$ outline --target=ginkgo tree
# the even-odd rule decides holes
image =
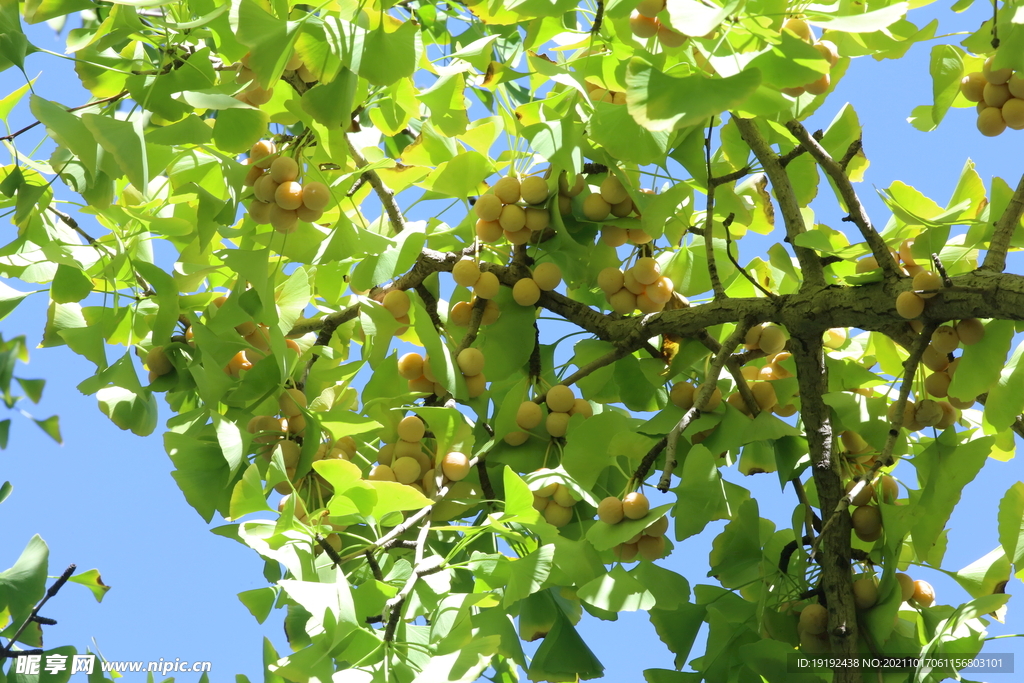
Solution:
[[[247,545],[264,561],[267,586],[238,596],[259,621],[282,609],[290,652],[265,651],[269,681],[374,681],[571,681],[601,677],[603,666],[575,629],[583,614],[611,620],[622,610],[645,609],[679,670],[645,669],[647,681],[868,681],[883,673],[861,665],[794,669],[795,656],[975,655],[982,652],[987,616],[1003,617],[1006,585],[1024,557],[1024,483],[1012,486],[1000,504],[998,549],[953,576],[973,599],[952,606],[914,574],[917,565],[943,569],[946,525],[963,489],[991,456],[1009,458],[1024,427],[1024,371],[1010,347],[1024,312],[1024,277],[1005,272],[1007,252],[1023,245],[1024,183],[984,182],[968,163],[945,208],[901,181],[882,192],[890,215],[869,218],[855,187],[868,169],[855,107],[829,98],[855,57],[898,58],[936,32],[907,20],[908,3],[884,0],[826,5],[682,0],[523,0],[452,3],[341,0],[320,4],[226,0],[4,0],[0,5],[0,67],[15,75],[35,48],[22,25],[46,22],[67,33],[67,50],[90,101],[49,101],[23,85],[0,100],[3,115],[27,106],[35,122],[1,137],[12,157],[0,174],[0,203],[15,236],[0,252],[0,276],[48,289],[50,300],[42,346],[65,345],[84,358],[81,388],[119,428],[150,436],[170,409],[162,437],[184,499],[221,535]],[[913,126],[933,130],[952,108],[977,107],[977,129],[990,136],[1024,127],[1024,38],[1015,3],[998,4],[992,18],[956,45],[932,47],[933,103],[913,111]],[[728,520],[713,542],[708,581],[700,584],[662,566],[664,558],[715,520]],[[756,498],[720,471],[776,477],[793,504],[790,525],[761,518]],[[948,669],[884,671],[885,680],[939,680],[963,664]],[[835,114],[827,130],[811,132],[802,122],[819,110]],[[844,215],[840,227],[817,222],[811,202]],[[5,288],[4,315],[28,294]],[[690,651],[700,629],[707,628],[705,652]],[[50,146],[25,142],[45,131]]]

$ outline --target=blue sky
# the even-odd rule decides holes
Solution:
[[[0,454],[3,464],[1,479],[14,483],[14,494],[0,506],[4,543],[0,545],[0,567],[10,567],[31,535],[38,532],[51,546],[51,574],[74,562],[81,569],[98,568],[112,589],[101,605],[82,587],[68,585],[45,611],[60,624],[46,629],[47,646],[97,647],[108,659],[180,659],[213,661],[213,681],[241,672],[261,681],[261,645],[264,635],[284,650],[279,614],[260,627],[236,598],[236,593],[264,586],[261,560],[247,548],[208,532],[209,526],[186,504],[169,473],[172,469],[158,434],[145,439],[120,431],[98,411],[94,397],[80,395],[75,386],[89,375],[90,364],[62,347],[32,350],[32,363],[16,371],[21,376],[48,380],[41,406],[25,406],[38,417],[60,414],[65,444],[58,447],[30,422],[14,416],[10,446]],[[852,102],[864,127],[864,149],[872,164],[859,190],[876,225],[884,226],[888,213],[875,192],[899,178],[944,205],[967,158],[974,160],[983,179],[1000,176],[1013,186],[1024,167],[1020,165],[1021,132],[1009,131],[997,138],[985,138],[976,131],[973,110],[953,110],[938,131],[925,134],[914,129],[906,120],[914,106],[931,103],[931,83],[928,73],[929,43],[914,46],[906,59],[894,62],[857,58],[827,104],[810,120],[808,128],[824,128],[845,102]],[[997,504],[1007,487],[1021,477],[1018,462],[1002,463],[992,460],[968,489],[949,526],[948,568],[965,567],[997,546],[996,521]],[[639,666],[672,668],[672,656],[659,642],[644,613],[622,613],[618,622],[602,622],[586,616],[580,629],[606,666],[606,680],[640,681]],[[40,95],[71,106],[86,102],[67,61],[37,53],[26,60],[29,75],[43,72],[35,88]],[[686,575],[692,585],[705,580],[710,542],[723,526],[713,522],[701,536],[679,543],[665,565]],[[762,515],[788,525],[792,494],[780,495],[775,475],[745,478],[732,469],[724,476],[751,489],[760,502]],[[29,298],[0,325],[4,338],[26,333],[31,348],[38,343],[43,328],[46,299],[43,293]],[[910,13],[919,26],[938,15],[941,30],[973,30],[990,10],[982,2],[959,17],[933,5]],[[911,573],[936,585],[939,603],[960,603],[968,598],[964,591],[938,572],[916,569]],[[815,205],[820,220],[837,227],[839,214],[825,183]],[[44,26],[34,28],[30,36],[37,45],[62,53],[64,44]],[[1024,621],[1011,599],[1007,627],[992,623],[992,634],[1023,632]],[[20,74],[12,69],[0,74],[0,97],[22,84]],[[993,642],[988,651],[1024,653],[1020,638]],[[8,124],[13,130],[30,121],[26,105],[17,107]],[[913,468],[905,464],[895,471],[915,486]],[[745,242],[743,262],[757,255]],[[1014,578],[1007,592],[1014,593],[1020,584]],[[162,405],[161,422],[171,413]],[[1010,266],[1020,272],[1018,258]]]

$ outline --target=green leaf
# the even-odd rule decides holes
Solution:
[[[30,98],[30,108],[34,116],[46,126],[58,143],[67,148],[81,161],[90,176],[95,176],[97,171],[97,139],[89,130],[81,119],[55,103],[33,94]]]
[[[494,167],[488,157],[476,151],[470,150],[461,153],[450,160],[439,164],[435,170],[422,182],[423,186],[438,193],[449,197],[461,199],[478,193],[483,180],[494,172]]]
[[[374,85],[387,86],[413,74],[419,56],[422,51],[422,41],[416,22],[407,20],[393,33],[386,32],[382,24],[377,30],[367,32],[362,42],[362,56],[357,69],[352,67],[362,77]]]
[[[462,73],[452,73],[441,76],[433,85],[418,94],[418,99],[430,108],[430,120],[441,132],[450,137],[454,137],[465,133],[469,125],[465,94],[465,80]]]
[[[27,0],[23,11],[26,23],[36,24],[83,10],[91,9],[94,5],[88,0]]]
[[[22,300],[34,292],[23,292],[13,289],[5,283],[0,282],[0,320],[4,319],[8,315],[13,311]]]
[[[273,608],[277,598],[277,591],[271,587],[264,587],[241,592],[238,594],[238,598],[260,624],[264,622]]]
[[[567,681],[588,680],[601,677],[604,671],[603,666],[586,644],[562,611],[558,609],[554,625],[534,655],[527,673],[530,681]]]
[[[631,421],[621,414],[613,411],[605,411],[586,420],[585,428],[577,429],[567,441],[562,458],[562,466],[583,488],[592,489],[600,476],[603,469],[612,463],[613,458],[608,448],[615,434],[632,428]]]
[[[346,129],[351,121],[353,105],[357,81],[357,76],[347,68],[343,68],[337,77],[329,83],[322,83],[314,86],[304,93],[301,98],[302,109],[311,116],[318,123],[329,129]]]
[[[666,13],[669,20],[668,24],[674,30],[689,36],[704,36],[718,27],[726,17],[735,12],[744,4],[743,0],[731,0],[724,3],[722,7],[710,6],[701,3],[696,0],[674,0],[670,3],[666,3]]]
[[[760,71],[754,70],[744,71],[731,77],[710,79],[697,74],[681,77],[671,76],[634,57],[629,63],[626,78],[628,111],[641,126],[652,131],[665,131],[700,124],[708,117],[739,106],[751,94],[756,90],[761,81]]]
[[[80,584],[87,587],[92,593],[97,602],[101,602],[104,597],[111,587],[103,582],[99,570],[95,569],[91,569],[84,572],[78,573],[70,577],[69,581]]]
[[[143,390],[139,392],[117,386],[101,388],[96,393],[100,409],[117,426],[123,430],[129,430],[140,436],[147,436],[153,432],[157,425],[158,412],[156,399],[149,390]]]
[[[122,174],[126,175],[131,183],[141,191],[148,187],[149,176],[147,150],[141,127],[141,118],[136,117],[131,121],[120,121],[110,117],[93,114],[84,114],[81,119],[82,122],[102,148],[114,158]]]
[[[999,381],[1014,333],[1014,325],[1012,321],[994,320],[985,325],[985,334],[982,340],[973,345],[966,346],[948,391],[950,396],[964,400],[973,400],[979,395],[986,392]]]
[[[681,541],[701,532],[710,521],[730,518],[732,514],[724,484],[716,463],[716,459],[705,446],[698,444],[691,448],[683,461],[680,475],[682,483],[674,489],[677,499],[675,514],[675,538]]]
[[[242,477],[235,483],[230,498],[228,519],[238,519],[247,514],[254,512],[271,510],[267,503],[262,480],[258,467],[254,464],[250,464],[245,470]]]
[[[13,622],[20,625],[28,616],[36,603],[43,597],[46,587],[48,555],[48,547],[39,535],[34,535],[30,540],[13,566],[0,574],[0,609],[5,608],[9,611]]]
[[[33,403],[37,403],[41,400],[43,389],[45,385],[45,380],[31,380],[19,378],[15,378],[19,385]]]
[[[59,425],[59,417],[55,415],[42,420],[34,419],[33,420],[41,429],[57,443],[63,445],[63,441],[61,435]]]
[[[510,563],[510,578],[503,597],[503,604],[507,607],[541,589],[551,573],[555,548],[553,543],[541,546],[525,557]]]
[[[69,303],[81,301],[93,291],[93,281],[82,270],[76,267],[63,264],[59,264],[51,285],[51,299],[58,303]]]
[[[219,149],[237,154],[249,151],[256,142],[266,135],[267,126],[269,122],[269,116],[260,109],[250,108],[234,108],[218,110],[213,130],[213,141]]]
[[[909,2],[898,2],[886,7],[857,14],[851,14],[843,16],[831,16],[808,8],[806,15],[810,23],[832,31],[840,31],[850,33],[871,33],[888,27],[898,21],[905,16],[909,8]]]
[[[737,513],[720,534],[714,539],[709,559],[712,575],[716,576],[725,588],[739,588],[756,580],[759,576],[762,553],[760,540],[761,524],[756,500],[750,498],[740,505]]]
[[[616,564],[608,573],[594,579],[577,590],[578,597],[583,601],[599,609],[613,612],[647,610],[655,605],[654,596],[646,589],[644,585],[623,568],[621,564]]]
[[[992,385],[984,410],[985,420],[998,432],[1005,430],[1012,426],[1018,415],[1024,412],[1024,365],[1020,362],[1024,354],[1024,341],[1016,347],[1013,354],[1006,364],[1000,371],[1000,376],[996,384]]]
[[[333,582],[324,581],[320,582],[285,579],[277,583],[290,598],[311,614],[305,626],[309,632],[316,633],[324,630],[328,624],[330,639],[336,646],[342,639],[360,627],[348,581],[340,567],[333,570]]]
[[[940,435],[931,445],[913,459],[921,484],[920,497],[917,501],[911,532],[918,557],[927,558],[933,546],[937,541],[955,506],[959,502],[963,487],[972,481],[985,463],[994,440],[993,436],[981,438],[961,444],[957,444],[957,436],[950,429]]]
[[[999,505],[998,521],[999,537],[1000,544],[1006,556],[1013,564],[1016,570],[1020,570],[1024,556],[1024,483],[1018,481],[1007,490]]]
[[[178,287],[172,276],[153,264],[143,261],[136,261],[135,268],[156,292],[154,299],[157,304],[157,314],[151,325],[153,339],[155,344],[163,344],[169,341],[179,317],[178,296]]]

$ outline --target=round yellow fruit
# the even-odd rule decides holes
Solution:
[[[611,205],[603,199],[601,195],[596,193],[591,193],[583,200],[582,210],[583,214],[588,220],[595,221],[602,221],[608,218],[611,209]]]
[[[913,598],[915,590],[915,581],[905,573],[897,573],[896,578],[901,591],[901,598],[903,602],[906,602]]]
[[[827,628],[828,614],[826,608],[821,605],[816,603],[808,604],[800,613],[798,630],[813,635],[824,634]]]
[[[445,476],[452,481],[460,481],[468,476],[470,469],[470,459],[466,454],[459,452],[451,452],[446,455],[442,461],[442,469]]]
[[[561,281],[561,271],[557,264],[550,262],[545,262],[537,265],[533,272],[533,279],[539,288],[544,291],[551,291],[555,289]]]
[[[988,137],[994,137],[999,135],[1005,131],[1007,125],[1002,115],[1000,108],[989,106],[978,113],[977,126],[979,132]]]
[[[545,424],[546,429],[549,435],[557,438],[565,436],[570,418],[567,412],[552,412],[548,414]]]
[[[641,558],[647,561],[654,561],[663,557],[665,553],[666,545],[666,539],[662,536],[650,536],[644,535],[637,542],[638,551]]]
[[[456,360],[460,370],[465,376],[469,377],[479,375],[483,370],[485,362],[484,356],[479,349],[470,347],[460,351]]]
[[[931,584],[923,580],[916,580],[914,583],[914,592],[912,598],[915,601],[922,607],[929,607],[935,602],[935,592]]]
[[[532,176],[526,178],[521,181],[520,189],[521,197],[527,204],[536,205],[541,204],[547,200],[549,193],[547,183],[544,179],[536,176]]]
[[[550,410],[554,412],[567,413],[574,406],[575,398],[572,389],[565,385],[557,384],[552,386],[546,395],[545,400],[546,404]]]
[[[881,537],[882,531],[882,523],[880,511],[877,507],[869,506],[859,506],[854,511],[851,517],[854,531],[861,540],[867,542],[871,542],[876,540]]]
[[[512,288],[512,299],[521,306],[532,306],[541,300],[541,288],[537,286],[537,282],[531,278],[523,278],[522,280],[518,280]]]
[[[491,299],[498,295],[500,288],[500,283],[496,275],[490,271],[486,271],[481,273],[474,287],[474,294],[478,297],[484,299]]]
[[[919,296],[911,291],[904,291],[899,294],[896,299],[896,309],[898,314],[905,319],[911,319],[919,317],[924,312],[925,301]]]
[[[853,581],[853,587],[854,599],[856,608],[861,611],[869,609],[877,603],[878,597],[878,585],[873,577],[866,577]]]
[[[955,327],[960,341],[965,345],[972,345],[977,343],[983,339],[985,332],[984,326],[977,318],[964,319],[958,322]]]
[[[473,206],[474,211],[478,218],[484,221],[497,221],[503,209],[501,198],[493,194],[486,194],[479,197]]]
[[[623,512],[625,517],[632,520],[641,519],[647,515],[650,509],[650,505],[646,496],[639,492],[632,492],[623,497]]]
[[[597,514],[600,521],[610,525],[618,524],[624,518],[624,511],[622,501],[616,497],[611,496],[603,499],[599,504],[597,508]]]
[[[467,288],[472,288],[477,282],[481,274],[478,264],[473,259],[465,258],[457,262],[453,267],[452,272],[453,278],[458,285]]]
[[[307,400],[303,392],[295,388],[289,388],[284,391],[279,398],[279,406],[282,413],[287,417],[293,417],[301,414],[301,409],[305,408],[307,404]]]
[[[672,403],[683,410],[688,410],[693,406],[695,391],[695,387],[687,382],[678,382],[672,386],[669,396]]]
[[[493,193],[505,204],[513,204],[519,201],[521,194],[521,184],[518,179],[510,177],[503,177],[493,186]]]
[[[516,422],[519,427],[524,430],[531,430],[539,426],[544,417],[543,411],[539,404],[532,401],[524,401],[517,411]]]

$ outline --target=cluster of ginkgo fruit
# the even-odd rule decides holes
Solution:
[[[548,409],[546,417],[539,402],[528,400],[521,403],[516,415],[516,423],[520,430],[509,432],[504,438],[505,442],[512,446],[518,446],[526,442],[530,436],[529,432],[544,423],[545,430],[550,437],[556,438],[565,437],[570,419],[573,415],[580,414],[586,419],[593,415],[593,409],[589,402],[581,398],[577,398],[570,387],[563,384],[556,384],[549,389],[544,398],[544,402]]]
[[[674,31],[660,22],[657,17],[658,13],[666,9],[666,0],[640,0],[634,12],[630,18],[630,29],[637,38],[647,39],[656,36],[663,47],[674,48],[682,46],[688,39],[687,35]]]
[[[257,108],[269,102],[273,95],[273,84],[268,88],[264,88],[257,82],[255,73],[250,68],[251,53],[246,53],[235,65],[236,71],[235,80],[237,84],[246,86],[243,90],[235,95],[236,99]],[[293,53],[283,69],[287,72],[294,72],[307,83],[316,80],[304,64],[300,56]]]
[[[626,97],[625,92],[609,90],[598,84],[587,81],[584,83],[592,102],[604,102],[612,104],[622,105],[626,104]]]
[[[977,103],[977,128],[983,135],[991,137],[1000,135],[1008,127],[1015,130],[1024,129],[1024,72],[1014,71],[1010,68],[992,69],[993,55],[985,61],[981,72],[972,72],[962,78],[959,90],[967,100]]]
[[[571,489],[558,482],[553,482],[544,485],[533,491],[533,508],[543,514],[546,521],[556,527],[562,527],[568,524],[572,519],[574,506],[579,502],[575,497]],[[552,471],[546,468],[542,468],[536,472],[541,474]]]
[[[837,46],[829,40],[816,40],[812,29],[806,21],[799,17],[791,17],[783,24],[783,31],[788,30],[799,38],[810,44],[828,61],[830,69],[837,65],[839,58]],[[785,88],[781,90],[784,94],[794,97],[798,97],[806,92],[815,96],[824,94],[830,86],[831,82],[830,73],[826,73],[817,79],[807,84],[795,87]]]
[[[241,373],[252,368],[253,363],[263,359],[270,351],[270,331],[267,325],[246,321],[235,326],[236,332],[253,347],[236,353],[223,369],[225,373],[236,379],[240,377]],[[151,383],[159,377],[170,373],[175,369],[164,346],[154,346],[147,352],[144,362],[149,371],[149,379]],[[195,347],[194,331],[191,325],[185,332],[185,341],[191,346]],[[286,348],[301,354],[300,346],[294,340],[285,339]],[[227,300],[227,296],[219,296],[212,302],[215,309],[219,309]]]
[[[623,315],[631,314],[638,309],[645,314],[662,311],[673,296],[674,285],[671,279],[662,275],[660,264],[653,257],[642,257],[631,267],[623,271],[613,267],[606,268],[599,272],[597,282],[612,310]]]
[[[503,236],[514,245],[526,244],[532,236],[545,230],[551,221],[548,210],[541,205],[547,201],[549,194],[547,181],[538,176],[529,176],[521,180],[510,175],[496,182],[489,192],[480,196],[473,205],[474,212],[478,219],[475,228],[477,237],[484,242],[491,243],[496,242]]]
[[[270,225],[278,232],[286,234],[296,231],[300,220],[311,223],[320,219],[331,198],[329,187],[318,181],[299,183],[301,167],[294,158],[279,154],[273,141],[261,140],[251,148],[247,162],[251,166],[244,183],[253,188],[253,198],[247,208],[249,215],[259,225]]]
[[[518,280],[513,287],[512,294],[516,303],[522,306],[532,306],[538,302],[542,291],[553,291],[561,282],[561,271],[557,264],[550,262],[545,262],[537,265],[533,270],[531,277],[525,277]]]
[[[413,392],[430,393],[439,396],[449,393],[438,381],[430,365],[429,355],[421,356],[417,353],[408,353],[398,358],[398,373],[408,381],[408,389]],[[483,371],[485,360],[483,353],[478,349],[470,347],[460,351],[456,359],[456,364],[464,379],[469,398],[478,398],[485,390],[487,381]]]
[[[487,270],[482,271],[479,264],[473,258],[463,258],[454,265],[452,271],[453,278],[457,284],[473,291],[473,298],[469,301],[460,301],[453,305],[449,313],[449,322],[459,327],[466,327],[471,323],[472,311],[478,298],[487,301],[481,317],[481,324],[490,325],[497,321],[500,316],[500,308],[494,299],[500,291],[500,283],[495,273]]]
[[[428,471],[433,471],[433,463],[424,448],[425,425],[418,416],[413,415],[404,417],[397,426],[398,441],[393,444],[385,444],[378,450],[378,464],[370,470],[368,480],[396,482],[416,487],[423,491],[421,477]]]
[[[808,604],[800,611],[797,629],[801,647],[806,652],[812,654],[829,652],[829,641],[827,632],[828,610],[822,605],[814,601]],[[935,593],[933,587],[924,580],[914,580],[906,574],[898,572],[895,575],[901,594],[901,602],[924,608],[930,607],[935,602]],[[855,609],[862,612],[870,609],[876,605],[879,597],[877,577],[871,572],[855,578],[853,582],[853,593]]]
[[[648,524],[640,533],[613,548],[613,553],[622,562],[633,562],[638,554],[643,560],[654,561],[664,556],[666,547],[665,534],[668,528],[668,517],[662,516]],[[609,525],[616,525],[625,519],[632,520],[643,520],[650,513],[650,503],[643,493],[635,491],[627,494],[621,499],[612,495],[601,500],[597,508],[598,520]]]
[[[301,452],[301,446],[297,439],[304,438],[306,433],[306,421],[302,413],[307,404],[305,394],[299,389],[292,387],[284,390],[278,398],[279,415],[257,415],[250,420],[246,428],[253,437],[257,456],[269,461],[276,449],[280,447],[286,474],[289,480],[294,479]],[[355,443],[338,443],[335,451],[329,445],[323,456],[340,457],[341,452],[355,452]],[[290,489],[288,482],[281,482],[275,488],[281,493],[287,493]]]

